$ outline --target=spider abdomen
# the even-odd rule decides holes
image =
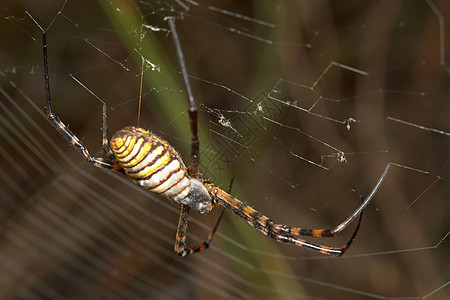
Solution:
[[[190,180],[187,175],[186,168],[178,153],[164,140],[150,132],[141,128],[130,126],[116,132],[113,136],[110,142],[110,146],[119,164],[124,170],[126,175],[132,179],[136,184],[145,188],[152,192],[161,194],[178,203],[189,195]]]

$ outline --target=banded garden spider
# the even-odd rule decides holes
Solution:
[[[42,31],[43,45],[44,75],[48,122],[80,153],[85,160],[96,167],[124,173],[136,184],[152,192],[164,195],[168,199],[181,207],[175,242],[175,252],[182,257],[207,249],[222,217],[223,210],[206,241],[194,247],[186,248],[186,232],[189,219],[188,214],[191,208],[201,214],[206,214],[216,207],[222,207],[228,209],[264,235],[282,243],[295,245],[327,255],[334,256],[342,256],[354,240],[360,227],[363,209],[367,206],[381,185],[390,167],[389,163],[370,193],[359,207],[344,221],[334,228],[326,229],[308,229],[278,224],[266,216],[248,206],[213,184],[203,179],[199,169],[200,154],[197,127],[197,107],[191,90],[181,47],[173,17],[166,17],[171,32],[189,101],[189,114],[191,137],[191,166],[186,168],[181,158],[174,148],[165,140],[142,128],[134,126],[128,126],[117,132],[108,141],[107,130],[107,105],[103,103],[103,110],[102,147],[106,157],[92,156],[77,136],[71,132],[68,128],[52,110],[49,75],[46,35],[47,31],[43,29],[33,17],[27,11],[27,14]],[[343,247],[336,248],[310,242],[300,238],[300,236],[320,237],[332,237],[347,227],[359,214],[359,221],[351,237]]]

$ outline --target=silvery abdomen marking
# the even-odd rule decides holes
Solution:
[[[186,198],[189,193],[190,179],[188,178],[186,168],[179,155],[166,141],[156,136],[152,133],[139,127],[127,127],[115,133],[110,142],[111,148],[118,162],[125,171],[126,175],[133,179],[136,184],[156,193],[164,195],[179,204],[182,199]]]

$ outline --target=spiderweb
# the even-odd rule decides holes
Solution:
[[[18,1],[2,3],[1,87],[0,116],[0,195],[0,298],[101,298],[204,299],[208,297],[248,299],[444,299],[450,297],[449,238],[449,79],[447,30],[449,11],[446,1],[386,1],[382,2],[268,1],[130,1],[49,1]],[[45,28],[54,20],[48,31],[50,74],[54,110],[93,153],[101,149],[101,100],[107,102],[110,131],[138,123],[170,141],[189,165],[190,134],[186,99],[174,48],[165,17],[175,16],[194,95],[199,106],[201,155],[202,174],[226,190],[232,175],[235,179],[232,194],[278,222],[310,228],[329,228],[342,222],[360,203],[360,199],[368,194],[389,162],[393,164],[378,193],[364,213],[361,229],[349,251],[342,258],[329,258],[295,247],[282,245],[261,235],[228,212],[208,251],[183,259],[172,253],[179,209],[138,187],[118,174],[105,172],[88,165],[45,120],[41,33],[26,11]],[[187,243],[202,242],[215,222],[217,211],[206,217],[192,214]],[[335,238],[318,239],[321,244],[341,246],[351,234],[353,225]],[[138,114],[140,93],[143,103]]]

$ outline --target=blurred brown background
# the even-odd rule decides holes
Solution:
[[[63,1],[42,1],[4,1],[2,5],[0,60],[1,77],[0,174],[0,295],[2,299],[68,298],[72,299],[99,298],[205,299],[209,297],[248,299],[357,299],[410,298],[445,299],[449,297],[449,238],[435,247],[449,232],[449,102],[448,41],[441,38],[448,30],[449,7],[447,1],[338,1],[246,1],[199,2],[197,6],[187,2],[151,1],[69,1],[48,31],[50,71],[54,109],[91,151],[101,153],[101,103],[68,75],[72,74],[108,105],[110,133],[136,121],[142,56],[160,67],[160,72],[149,69],[144,73],[143,102],[140,125],[149,128],[171,142],[189,164],[189,132],[186,100],[173,44],[163,17],[177,14],[177,24],[194,94],[200,106],[202,169],[205,176],[226,189],[231,176],[235,176],[233,194],[278,222],[310,228],[327,228],[339,224],[360,204],[360,196],[367,196],[389,161],[414,169],[393,166],[365,213],[359,234],[349,251],[341,258],[328,258],[297,247],[281,245],[259,234],[228,211],[208,251],[182,260],[172,252],[179,209],[136,187],[125,178],[90,166],[53,130],[44,117],[45,99],[43,84],[41,32],[25,14],[26,10],[45,28],[61,8]],[[205,239],[218,214],[205,217],[193,214],[188,239],[193,243]],[[327,245],[342,246],[350,235],[354,225],[337,237],[317,240]],[[324,73],[332,61],[368,73],[364,75],[335,65]],[[420,128],[393,121],[390,117],[426,127]],[[342,150],[347,162],[339,162],[335,156]],[[145,30],[142,24],[158,27],[160,31]],[[345,119],[356,119],[347,130]]]

